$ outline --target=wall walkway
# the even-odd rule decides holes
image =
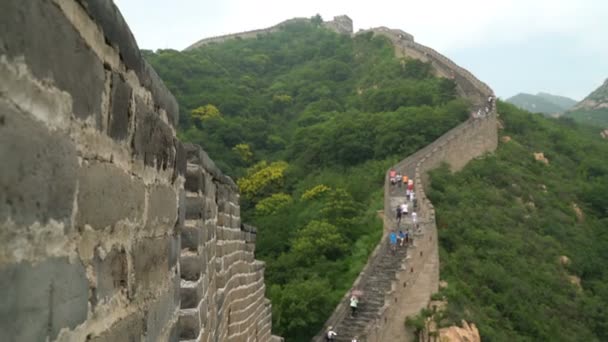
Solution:
[[[394,216],[396,205],[404,201],[402,190],[391,188],[388,179],[388,170],[385,183],[384,228],[384,236],[370,257],[367,264],[351,288],[358,289],[375,277],[375,269],[380,261],[388,257],[396,258],[397,267],[382,270],[390,281],[390,289],[384,293],[383,305],[357,322],[352,321],[348,314],[348,292],[314,340],[321,341],[328,326],[338,327],[339,341],[349,341],[356,334],[361,341],[404,341],[413,340],[413,335],[405,329],[404,323],[407,316],[414,315],[427,306],[432,294],[438,290],[439,274],[439,262],[434,205],[426,197],[425,188],[428,184],[427,172],[443,163],[448,163],[453,171],[460,170],[472,159],[495,150],[497,146],[497,115],[493,102],[490,113],[484,118],[470,119],[447,132],[435,141],[400,162],[391,168],[415,179],[416,191],[420,229],[416,232],[413,246],[409,247],[405,255],[389,256],[388,241],[388,233],[397,226]],[[439,76],[453,78],[461,94],[471,100],[474,106],[479,107],[488,106],[487,97],[494,94],[486,84],[478,80],[469,72],[434,50],[414,42],[413,37],[405,32],[383,27],[371,30],[376,34],[384,35],[392,41],[397,53],[431,62]]]

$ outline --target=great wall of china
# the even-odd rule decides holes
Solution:
[[[280,341],[271,334],[271,305],[264,296],[264,264],[254,259],[256,229],[240,223],[239,194],[232,180],[223,174],[200,147],[182,143],[174,136],[178,115],[178,104],[151,67],[143,59],[128,26],[111,0],[51,0],[29,1],[9,0],[0,2],[1,35],[0,54],[0,157],[4,164],[0,179],[0,286],[0,341]],[[356,286],[379,283],[386,288],[371,315],[357,325],[365,341],[389,341],[404,333],[403,320],[425,306],[437,286],[439,267],[434,209],[423,192],[427,171],[446,161],[456,171],[470,160],[497,148],[496,115],[493,109],[488,118],[466,121],[394,167],[416,179],[422,232],[402,259],[390,259],[383,277],[370,281],[378,264],[388,262],[385,235],[356,281]],[[461,94],[480,104],[492,91],[468,72],[435,51],[417,43],[404,31],[378,28],[373,33],[385,35],[395,44],[396,52],[431,62],[440,76],[454,78]],[[394,226],[391,212],[398,195],[385,184],[385,231]],[[341,16],[328,27],[342,33],[352,33],[352,21]],[[341,303],[326,323],[338,326],[345,318],[346,303]],[[233,38],[239,34],[203,40],[201,44]]]

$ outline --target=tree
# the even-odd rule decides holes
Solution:
[[[292,244],[293,252],[302,263],[307,264],[311,264],[321,256],[330,260],[335,260],[340,257],[346,252],[347,248],[344,237],[339,232],[336,226],[326,222],[314,220],[299,230]]]
[[[252,160],[253,154],[249,145],[241,143],[234,146],[232,150],[237,153],[242,160],[247,163],[248,163]]]
[[[218,108],[211,104],[208,104],[203,106],[198,107],[191,111],[191,117],[197,122],[201,125],[205,121],[213,119],[221,119],[221,114]]]

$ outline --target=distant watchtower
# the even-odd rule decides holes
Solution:
[[[351,18],[346,15],[341,15],[339,16],[335,16],[333,20],[324,22],[323,25],[327,28],[335,31],[338,33],[351,35],[353,32],[353,22]]]

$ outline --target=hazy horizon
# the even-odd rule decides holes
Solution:
[[[386,0],[380,0],[370,3],[355,4],[341,0],[329,2],[314,0],[303,2],[290,2],[275,0],[262,0],[254,2],[235,0],[207,3],[195,0],[182,0],[178,4],[157,0],[115,0],[116,4],[124,16],[141,48],[154,50],[168,48],[181,50],[202,38],[268,27],[294,17],[309,17],[319,14],[326,20],[330,20],[336,15],[346,14],[353,19],[355,31],[380,26],[401,29],[413,35],[416,41],[435,49],[470,71],[493,88],[498,96],[505,99],[523,92],[533,94],[541,92],[568,97],[579,101],[602,84],[608,75],[608,47],[603,36],[608,30],[608,2],[589,0],[573,2],[542,0],[514,0],[507,2],[488,3],[481,0],[464,0],[457,2],[436,0],[424,2],[404,1],[397,3]]]

